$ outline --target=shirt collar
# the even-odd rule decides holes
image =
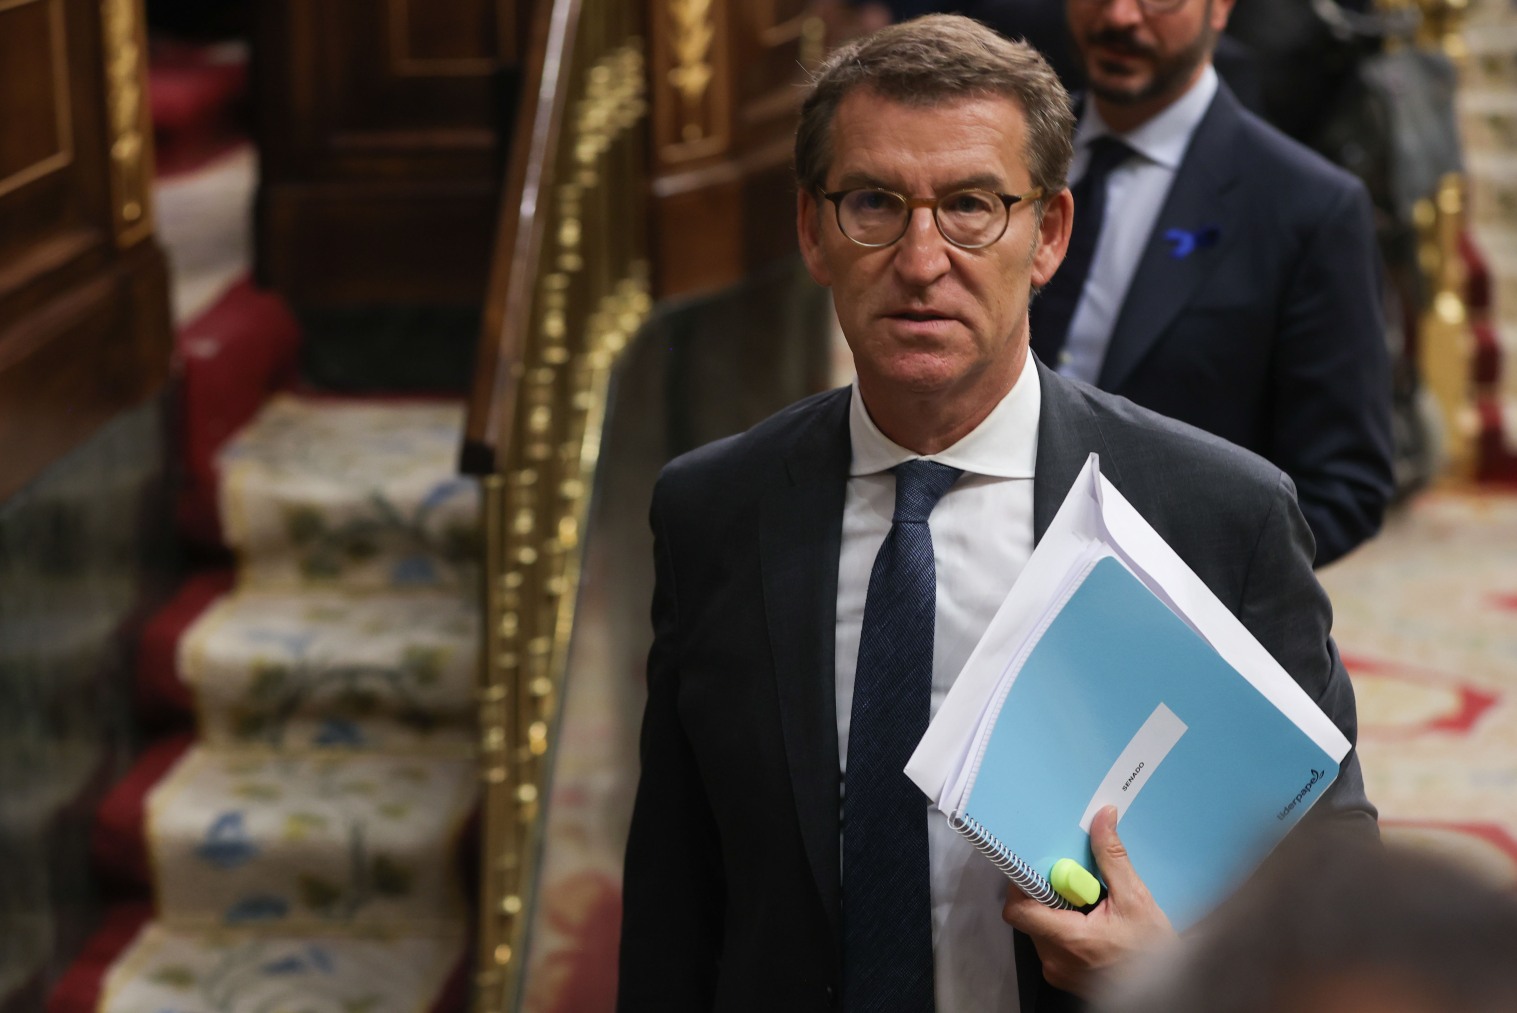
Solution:
[[[1037,447],[1037,433],[1041,404],[1041,391],[1037,368],[1030,354],[1014,386],[981,423],[950,447],[925,458],[961,469],[967,473],[1005,478],[1034,478]],[[855,378],[852,388],[849,422],[852,453],[850,476],[862,476],[886,471],[899,464],[922,456],[895,444],[877,428],[864,405]]]
[[[1214,67],[1208,64],[1195,84],[1177,100],[1148,121],[1121,137],[1130,147],[1150,161],[1175,171],[1179,168],[1191,139],[1218,90],[1218,77]],[[1075,146],[1080,149],[1087,148],[1098,137],[1116,134],[1100,117],[1093,101],[1087,101],[1075,134]]]

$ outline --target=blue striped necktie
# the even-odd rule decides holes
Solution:
[[[934,462],[917,459],[895,467],[896,497],[892,526],[875,559],[868,586],[852,702],[843,809],[844,1010],[848,1013],[920,1013],[934,1009],[931,909],[926,800],[902,769],[927,727],[930,715],[936,588],[935,566],[928,516],[962,471]]]

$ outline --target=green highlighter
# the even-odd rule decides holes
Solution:
[[[1078,907],[1085,907],[1095,904],[1099,898],[1101,887],[1099,881],[1079,863],[1069,858],[1064,858],[1055,863],[1048,875],[1048,882],[1059,895]]]

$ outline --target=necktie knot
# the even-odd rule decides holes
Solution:
[[[1088,178],[1101,181],[1136,152],[1122,138],[1112,135],[1103,135],[1093,140],[1090,145],[1090,156],[1087,168],[1082,180]]]
[[[896,495],[892,524],[927,522],[931,512],[941,498],[962,474],[962,470],[933,461],[919,459],[905,462],[892,469],[896,479]]]
[[[1112,171],[1136,152],[1123,140],[1113,135],[1103,135],[1091,141],[1086,171],[1070,190],[1074,203],[1074,220],[1064,262],[1030,307],[1031,344],[1040,359],[1049,364],[1058,364],[1076,310],[1089,274],[1106,211],[1107,181]]]

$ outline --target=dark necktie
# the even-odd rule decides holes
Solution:
[[[852,702],[843,809],[844,1009],[849,1013],[920,1013],[933,1010],[933,966],[926,799],[902,770],[927,727],[930,713],[936,586],[935,567],[928,515],[962,472],[935,462],[916,460],[896,466],[896,499],[892,526],[877,555],[868,584]]]
[[[1105,213],[1108,175],[1134,152],[1122,139],[1108,135],[1097,138],[1091,145],[1089,161],[1084,175],[1071,189],[1075,211],[1071,235],[1065,258],[1055,275],[1033,301],[1029,311],[1031,347],[1045,364],[1057,370],[1069,327],[1087,280]]]

